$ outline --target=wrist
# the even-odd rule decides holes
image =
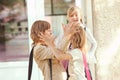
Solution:
[[[70,34],[68,35],[64,35],[63,39],[68,40],[70,39],[71,35]]]

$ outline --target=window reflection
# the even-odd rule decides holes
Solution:
[[[28,54],[29,56],[28,51],[29,48],[28,43],[28,30],[27,21],[26,8],[25,1],[23,0],[11,0],[11,2],[5,1],[7,2],[1,1],[0,2],[0,62],[3,61],[19,61],[28,60]],[[12,5],[8,5],[10,2],[11,4]],[[12,3],[13,1],[14,3],[13,5]]]

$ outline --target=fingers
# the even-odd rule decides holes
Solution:
[[[39,40],[40,40],[44,41],[45,37],[41,32],[39,35],[38,33]]]
[[[62,24],[62,28],[65,29],[65,24]]]
[[[65,25],[66,24],[62,24],[62,26],[64,30],[64,34],[65,36],[69,36],[70,35],[71,36],[76,33],[79,32],[79,28],[80,24],[79,22],[71,22],[67,24]]]
[[[67,24],[62,24],[63,31],[65,32],[67,29]]]
[[[80,24],[79,22],[70,22],[72,23],[68,23],[68,29],[67,27],[68,31],[68,32],[71,36],[76,33],[79,32],[79,28]]]
[[[41,40],[45,41],[46,40],[49,38],[49,35],[46,34],[46,35],[42,33],[39,33],[38,35],[40,39]]]
[[[54,40],[58,37],[57,36],[53,36],[53,41],[56,41]]]
[[[43,41],[47,44],[49,44],[54,42],[56,38],[57,37],[52,35],[40,33],[38,36],[41,38],[39,39]]]

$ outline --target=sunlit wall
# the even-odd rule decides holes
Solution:
[[[94,80],[120,80],[120,68],[119,70],[120,66],[120,14],[119,16],[120,12],[120,1],[118,0],[112,0],[114,1],[108,0],[94,0],[93,3],[93,13],[94,29],[94,35],[97,41],[98,45],[97,52],[96,50],[96,55],[98,63],[96,65],[96,79]]]

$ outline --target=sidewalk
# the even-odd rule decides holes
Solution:
[[[18,61],[16,62],[0,62],[0,80],[27,80],[27,79],[28,73],[27,75],[28,69],[28,61],[19,61],[21,62]]]

